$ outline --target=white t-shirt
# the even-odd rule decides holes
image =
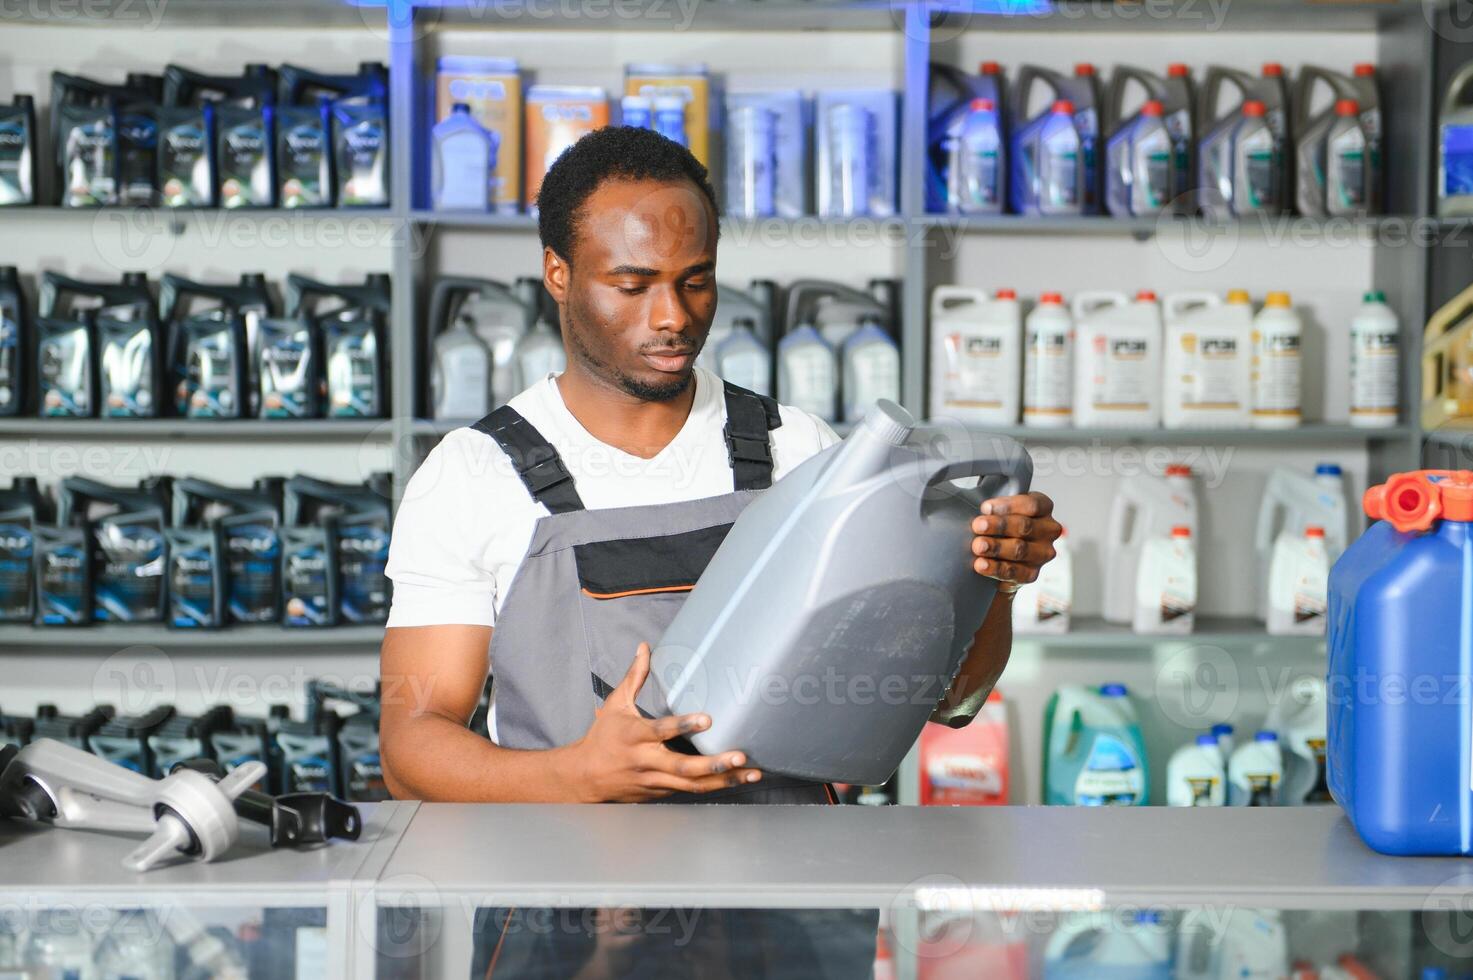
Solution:
[[[387,573],[395,585],[388,627],[467,624],[492,626],[530,541],[536,521],[550,512],[532,500],[508,458],[492,438],[469,427],[449,432],[411,478],[399,507],[392,534]],[[563,402],[553,374],[513,398],[509,404],[553,445],[571,474],[580,499],[588,510],[679,502],[731,493],[732,475],[724,437],[725,401],[720,378],[701,368],[695,368],[696,390],[690,415],[674,439],[655,457],[644,460],[601,442],[584,429]],[[803,410],[781,406],[782,425],[770,433],[776,479],[839,439],[826,423]]]

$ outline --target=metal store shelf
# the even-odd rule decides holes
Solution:
[[[388,419],[232,420],[140,419],[64,419],[0,418],[0,437],[15,436],[54,439],[90,438],[95,439],[133,438],[211,440],[226,441],[236,439],[316,439],[389,437],[392,423]]]
[[[490,213],[472,212],[441,211],[419,209],[410,213],[411,220],[444,228],[482,229],[520,231],[536,231],[538,218],[529,214]]]
[[[931,0],[934,33],[951,34],[959,30],[990,31],[1049,31],[1079,33],[1104,32],[1127,33],[1244,31],[1269,30],[1288,32],[1339,30],[1368,30],[1416,9],[1416,4],[1401,0],[1379,3],[1307,0],[1239,0],[1219,10],[1208,11],[1206,5],[1174,4],[1157,10],[1137,4],[1102,4],[1079,0],[1018,0],[1006,3],[980,3],[976,0]],[[1428,0],[1429,9],[1444,0]]]
[[[415,419],[411,424],[411,432],[416,436],[441,436],[455,429],[471,425],[477,419]],[[845,422],[831,423],[831,427],[839,436],[845,436],[852,430],[854,423]]]
[[[166,26],[223,26],[240,27],[290,25],[354,27],[384,30],[388,0],[361,0],[357,2],[333,0],[174,0],[150,6],[133,0],[90,0],[85,8],[88,21],[107,21],[108,26],[120,29],[153,30],[160,19]],[[7,11],[5,19],[40,24],[76,25],[79,19],[77,5],[63,2],[21,4]]]
[[[0,648],[81,648],[151,646],[163,649],[215,650],[281,648],[346,648],[377,649],[384,636],[384,626],[350,626],[321,629],[289,629],[276,625],[240,626],[218,631],[171,630],[159,624],[117,625],[108,624],[74,628],[48,628],[20,625],[0,625]]]
[[[414,0],[414,5],[437,26],[466,29],[576,30],[606,32],[659,28],[700,31],[896,30],[905,20],[904,6],[909,0],[709,0],[702,0],[688,10],[678,3],[635,5],[633,15],[621,12],[621,4],[589,3],[560,5],[558,18],[548,17],[535,3],[468,3],[464,0]],[[358,0],[381,3],[385,0]]]
[[[1304,239],[1314,240],[1347,237],[1369,237],[1382,232],[1410,237],[1420,230],[1432,231],[1437,223],[1411,216],[1378,216],[1359,218],[1318,218],[1290,215],[1243,218],[1227,222],[1217,222],[1195,217],[1165,215],[1157,217],[1069,216],[928,214],[915,220],[928,227],[955,229],[967,234],[1092,235],[1118,235],[1146,239],[1159,233],[1182,231],[1201,236],[1232,235],[1251,240],[1283,241],[1292,244]]]
[[[285,218],[321,219],[328,218],[373,218],[386,220],[403,216],[392,208],[205,208],[201,207],[177,208],[134,206],[80,207],[73,208],[50,205],[0,209],[0,222],[7,218],[90,219],[115,215],[132,217],[139,216],[186,221],[220,219],[246,221]]]
[[[1126,650],[1137,647],[1142,653],[1160,645],[1247,647],[1262,645],[1297,648],[1323,646],[1323,636],[1286,636],[1269,634],[1261,621],[1246,617],[1197,617],[1195,632],[1184,635],[1143,635],[1134,633],[1129,626],[1106,623],[1101,617],[1074,617],[1071,632],[1056,635],[1015,633],[1015,642],[1033,644],[1055,648]]]
[[[1098,442],[1124,442],[1162,444],[1218,444],[1264,446],[1296,446],[1335,442],[1341,443],[1395,441],[1407,439],[1412,429],[1404,426],[1376,429],[1355,427],[1342,424],[1311,424],[1291,429],[1167,428],[1048,428],[1017,426],[991,428],[971,427],[978,434],[1006,435],[1026,443],[1072,444]]]
[[[770,233],[796,234],[835,230],[861,232],[873,232],[903,230],[909,222],[901,216],[844,218],[803,215],[796,217],[753,218],[722,216],[722,230],[743,236],[743,241]],[[447,229],[482,229],[489,230],[535,232],[538,226],[536,215],[521,214],[440,211],[417,209],[409,217],[415,222]],[[926,222],[915,222],[914,226],[919,227]]]

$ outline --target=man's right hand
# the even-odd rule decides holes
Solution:
[[[702,793],[759,781],[761,771],[743,767],[746,760],[742,752],[730,752],[715,756],[686,755],[666,747],[667,740],[707,730],[712,720],[700,713],[651,719],[642,716],[634,701],[649,675],[651,655],[649,644],[641,643],[629,671],[596,711],[596,718],[583,738],[567,747],[576,792],[587,802],[645,802],[678,793]]]

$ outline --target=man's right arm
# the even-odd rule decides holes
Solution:
[[[580,799],[568,765],[568,750],[520,751],[503,748],[466,727],[481,695],[488,669],[488,651],[493,630],[489,626],[443,625],[388,628],[381,652],[382,705],[381,728],[381,757],[386,784],[396,798],[431,801],[572,802]]]
[[[633,700],[648,676],[650,650],[642,643],[627,674],[602,705],[586,735],[568,746],[544,750],[515,750],[502,747],[466,727],[485,683],[492,627],[465,625],[389,627],[381,651],[382,708],[380,732],[381,762],[386,783],[395,798],[443,802],[640,802],[680,792],[701,793],[758,780],[758,771],[743,767],[746,759],[739,751],[713,756],[686,755],[669,750],[666,741],[709,728],[710,718],[699,713],[648,720],[640,714]]]

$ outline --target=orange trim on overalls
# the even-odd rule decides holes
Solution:
[[[586,588],[581,589],[582,593],[592,598],[599,599],[609,599],[648,594],[683,592],[688,592],[694,589],[694,584],[632,590],[609,593],[595,593]]]
[[[511,916],[515,914],[517,907],[512,906],[509,910],[496,945],[487,966],[484,976],[484,980],[491,980],[509,929]]]

